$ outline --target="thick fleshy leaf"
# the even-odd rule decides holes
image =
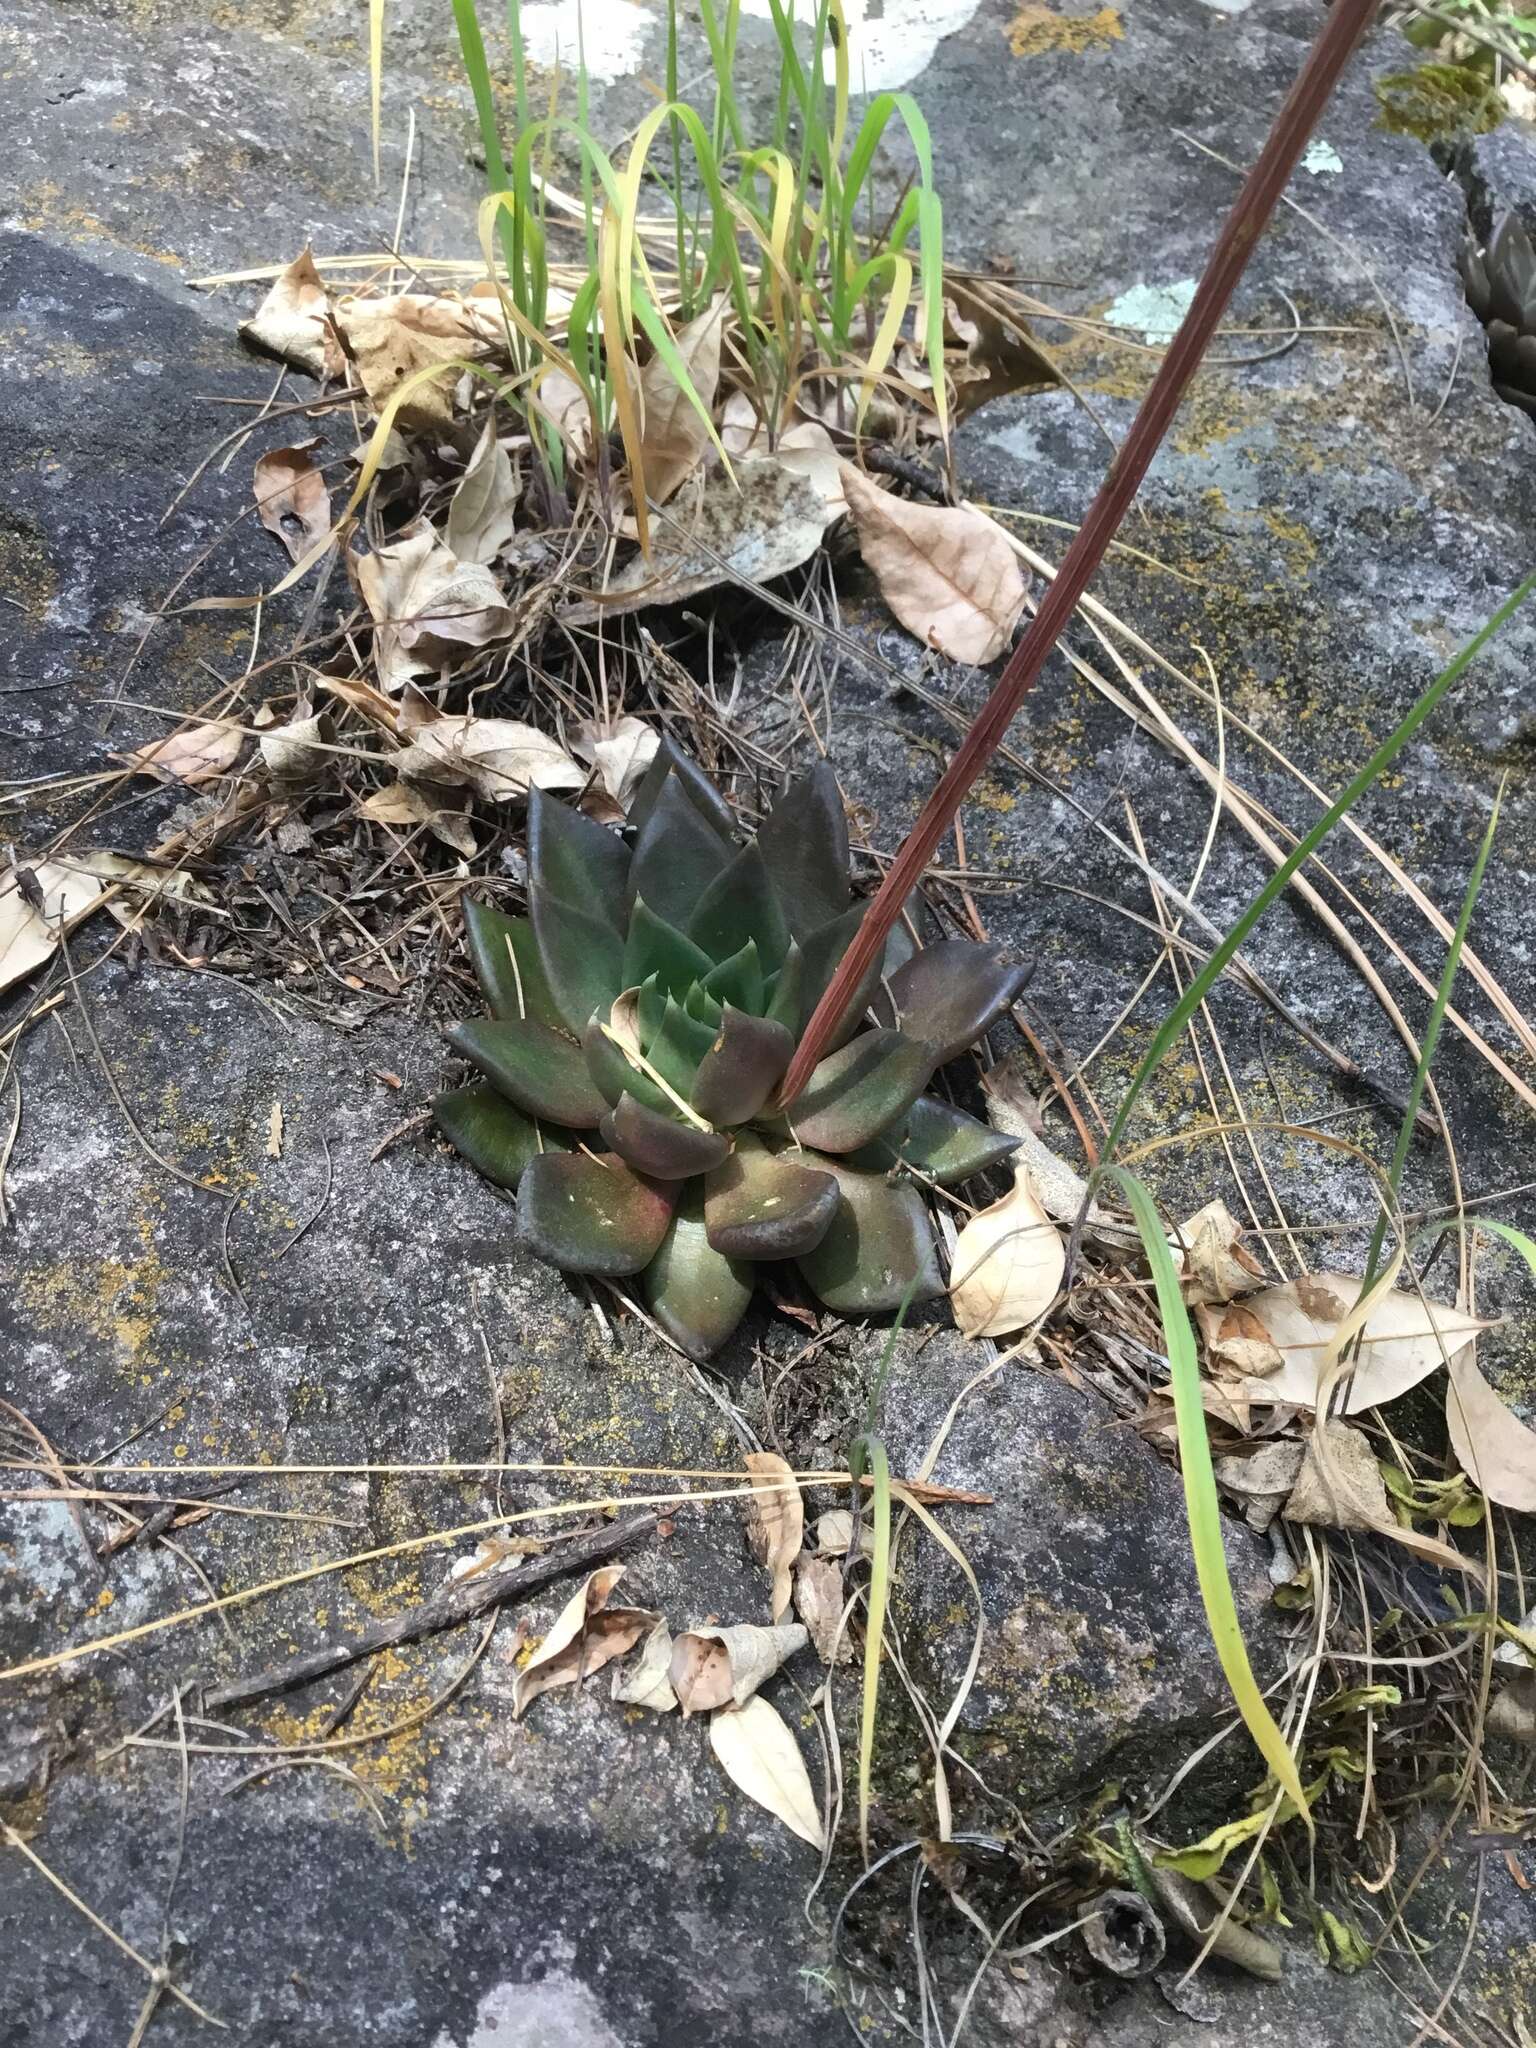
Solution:
[[[824,761],[810,773],[787,788],[762,821],[757,837],[792,933],[798,940],[842,914],[850,904],[849,847],[845,810],[835,774]]]
[[[629,877],[629,901],[644,900],[655,913],[702,943],[692,931],[690,920],[701,898],[732,857],[732,848],[691,802],[675,776],[667,778],[636,841]],[[721,956],[706,945],[711,960]],[[728,950],[740,945],[743,933]]]
[[[712,1124],[728,1128],[748,1121],[760,1112],[786,1069],[796,1041],[782,1025],[727,1005],[719,1035],[699,1065],[690,1098],[693,1107]]]
[[[787,951],[790,936],[761,853],[754,843],[741,849],[723,870],[717,869],[688,923],[688,935],[717,961],[730,958],[750,938],[756,941],[759,960],[765,972],[777,971]]]
[[[709,1052],[718,1034],[710,1025],[690,1017],[677,1002],[669,998],[660,1027],[645,1045],[646,1056],[659,1074],[685,1099],[690,1099],[698,1068]]]
[[[620,836],[539,789],[529,791],[527,834],[530,885],[556,898],[577,904],[621,929],[625,910],[630,852]]]
[[[812,1249],[824,1234],[838,1202],[837,1184],[830,1174],[807,1166],[804,1155],[792,1149],[775,1154],[749,1133],[741,1132],[731,1155],[705,1182],[705,1215],[710,1245],[725,1255],[746,1259],[779,1259]]]
[[[478,983],[494,1017],[511,1020],[525,1017],[557,1029],[563,1021],[544,972],[531,922],[525,917],[510,917],[484,902],[465,900],[463,906],[469,955]]]
[[[792,941],[782,966],[765,986],[766,1003],[764,1015],[781,1024],[798,1040],[806,1014],[804,1003],[805,969],[804,957],[797,942]]]
[[[694,806],[726,841],[734,841],[736,821],[729,805],[695,762],[669,736],[663,736],[652,762],[637,790],[630,806],[628,821],[636,836],[643,829],[669,776],[676,779]]]
[[[808,1285],[826,1306],[845,1316],[888,1313],[898,1310],[914,1282],[913,1302],[935,1299],[945,1291],[924,1201],[911,1184],[893,1184],[882,1176],[851,1171],[839,1160],[820,1161],[834,1181],[839,1195],[829,1226],[816,1248],[797,1261]]]
[[[701,1188],[696,1184],[685,1191],[659,1251],[645,1271],[644,1288],[648,1306],[658,1325],[691,1357],[699,1361],[712,1356],[733,1332],[751,1300],[753,1285],[752,1265],[717,1252],[707,1241]]]
[[[583,1152],[544,1153],[527,1165],[518,1194],[518,1216],[521,1239],[537,1256],[566,1270],[615,1278],[640,1272],[652,1259],[665,1237],[673,1206],[672,1190],[638,1177],[611,1153],[595,1157]]]
[[[623,957],[624,987],[639,987],[654,975],[659,989],[681,999],[689,987],[710,973],[712,961],[675,926],[660,917],[641,899],[637,899],[631,912]]]
[[[446,1035],[449,1043],[473,1063],[505,1095],[527,1113],[573,1129],[595,1126],[609,1106],[592,1081],[580,1046],[563,1035],[535,1022],[470,1019],[451,1026]]]
[[[948,940],[923,948],[891,977],[889,988],[904,1034],[922,1040],[932,1048],[937,1065],[945,1062],[970,1045],[1008,1009],[1027,975],[1027,965],[996,947],[960,940]]]
[[[857,933],[868,905],[861,901],[799,941],[804,955],[801,1023],[795,1027],[797,1036],[811,1015]],[[876,952],[848,1001],[840,1022],[829,1039],[829,1049],[836,1049],[857,1031],[878,994],[883,968],[880,952]]]
[[[659,1111],[670,1111],[670,1105],[664,1091],[635,1067],[625,1053],[602,1029],[605,1018],[593,1017],[583,1035],[582,1047],[591,1079],[604,1098],[607,1107],[615,1107],[627,1093]]]
[[[438,1094],[431,1105],[437,1126],[456,1151],[496,1185],[515,1190],[528,1162],[545,1149],[564,1149],[566,1141],[554,1126],[543,1130],[490,1084],[481,1082]]]
[[[799,1144],[821,1151],[846,1153],[866,1144],[908,1112],[930,1078],[935,1062],[930,1048],[895,1031],[878,1028],[857,1037],[819,1063],[801,1095],[785,1110],[785,1121]]]
[[[730,1152],[730,1140],[719,1132],[702,1130],[673,1114],[663,1113],[640,1102],[633,1094],[624,1094],[616,1108],[604,1116],[600,1128],[605,1142],[636,1171],[660,1180],[680,1181],[718,1167]]]
[[[617,931],[604,919],[572,903],[549,895],[545,890],[530,887],[529,902],[541,960],[552,994],[567,1028],[579,1037],[593,1014],[606,1015],[614,999],[627,987],[623,977],[623,943]]]
[[[848,1164],[862,1170],[885,1172],[904,1166],[943,1186],[955,1184],[1007,1159],[1020,1143],[933,1096],[922,1095],[915,1101],[906,1118],[848,1157]]]
[[[732,1005],[753,1015],[760,1015],[764,1005],[764,978],[755,940],[749,938],[738,952],[718,964],[701,979],[700,987],[722,1006]]]

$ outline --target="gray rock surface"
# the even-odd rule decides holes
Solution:
[[[299,1769],[235,1790],[242,1766],[202,1760],[193,1771],[176,1894],[179,1774],[174,1753],[116,1747],[175,1688],[258,1666],[430,1590],[443,1566],[432,1552],[315,1582],[268,1601],[7,1690],[0,1799],[38,1854],[147,1956],[170,1928],[182,1981],[252,2048],[509,2048],[843,2039],[823,1931],[800,1914],[815,1858],[725,1784],[697,1727],[620,1713],[599,1684],[511,1719],[510,1618],[461,1692],[417,1731],[346,1754],[357,1782]],[[125,1125],[71,1008],[26,1038],[0,1321],[0,1386],[68,1453],[201,1461],[400,1462],[490,1455],[489,1348],[514,1459],[716,1467],[740,1452],[727,1412],[631,1323],[607,1328],[560,1279],[510,1248],[506,1206],[425,1138],[370,1155],[434,1087],[442,1056],[410,1002],[358,1001],[347,1033],[261,1007],[249,989],[116,957],[83,982],[112,1074],[154,1150],[235,1195],[225,1254],[224,1205],[164,1172]],[[272,383],[232,339],[251,295],[191,296],[183,279],[286,257],[302,241],[376,247],[393,229],[405,105],[421,113],[404,242],[415,255],[470,247],[469,119],[445,8],[392,11],[385,191],[371,192],[361,14],[317,5],[194,15],[168,0],[102,0],[76,11],[10,4],[0,18],[11,115],[0,261],[2,593],[22,606],[0,655],[7,775],[96,768],[162,729],[147,705],[190,706],[248,658],[247,626],[190,614],[156,632],[110,732],[100,721],[153,601],[213,546],[199,589],[253,589],[272,569],[260,537],[222,532],[246,500],[248,453],[162,529],[162,509],[241,400]],[[1535,507],[1528,422],[1494,401],[1454,270],[1466,199],[1415,145],[1374,132],[1367,79],[1402,57],[1373,44],[1323,126],[1343,169],[1300,180],[1321,229],[1287,215],[1258,253],[1233,325],[1285,326],[1284,289],[1310,333],[1267,362],[1209,370],[1157,467],[1133,542],[1192,581],[1117,559],[1103,597],[1186,667],[1208,648],[1227,703],[1332,790],[1529,564]],[[1124,1771],[1150,1782],[1225,1711],[1198,1620],[1172,1474],[1089,1395],[1014,1366],[963,1405],[936,1475],[1000,1495],[950,1523],[981,1572],[988,1626],[967,1751],[1010,1803],[1062,1797]],[[1087,49],[1009,55],[1010,9],[990,0],[939,49],[918,89],[934,126],[953,248],[1071,283],[1047,294],[1093,310],[1194,276],[1235,180],[1174,130],[1246,162],[1301,54],[1311,8],[1138,4]],[[1501,770],[1514,775],[1477,941],[1518,1002],[1532,1008],[1529,627],[1504,640],[1361,812],[1438,905],[1454,910]],[[1064,799],[999,767],[969,812],[968,849],[988,923],[1039,961],[1029,1000],[1064,1064],[1089,1052],[1153,957],[1138,928],[1046,885],[1063,879],[1146,913],[1146,890]],[[1213,2025],[1184,2018],[1153,1989],[1107,1996],[1036,1964],[1026,1983],[991,1979],[971,2018],[975,2040],[1401,2042],[1406,2015],[1379,1980],[1326,1974],[1299,1951],[1281,1993],[1215,1977]],[[0,1861],[1,2044],[127,2041],[144,1984],[13,1852]],[[202,1598],[181,1556],[130,1550],[98,1575],[61,1507],[3,1508],[0,1655],[8,1663]],[[1157,862],[1185,884],[1205,830],[1208,797],[1055,660],[1014,739],[1090,815],[1130,797]],[[220,1589],[495,1511],[479,1485],[379,1479],[294,1486],[282,1504],[362,1528],[211,1520],[180,1540]],[[1078,518],[1103,467],[1104,442],[1068,394],[995,406],[966,428],[957,461],[973,495],[1058,521]],[[916,811],[950,727],[850,662],[827,736],[844,782],[888,847]],[[1283,909],[1251,950],[1313,1025],[1400,1091],[1406,1058],[1380,1013],[1307,913]],[[1214,1009],[1253,1114],[1354,1114],[1335,1128],[1384,1148],[1393,1124],[1241,999]],[[757,1615],[762,1586],[725,1511],[644,1550],[631,1588],[678,1620]],[[1529,1117],[1450,1032],[1439,1070],[1468,1189],[1529,1180]],[[884,1424],[900,1465],[919,1458],[971,1365],[944,1333],[903,1340]],[[969,1646],[960,1583],[922,1552],[897,1599],[913,1670],[942,1694]],[[1506,2026],[1522,1995],[1520,1902],[1496,1862],[1459,2025],[1483,2006]],[[1275,1141],[1266,1157],[1286,1209],[1305,1222],[1368,1221],[1365,1178],[1319,1150]],[[433,1701],[475,1647],[469,1630],[388,1662],[349,1727],[376,1725]],[[1122,434],[1146,375],[1142,361],[1048,328],[1111,433]],[[1218,835],[1199,901],[1224,926],[1263,872],[1230,828]],[[1336,857],[1361,897],[1433,974],[1439,954],[1378,872],[1347,846]],[[250,1728],[309,1740],[347,1688],[335,1683],[252,1712]],[[1202,1119],[1198,1077],[1176,1062],[1149,1094],[1138,1135]],[[796,1455],[838,1456],[880,1344],[857,1343],[830,1403],[840,1431]],[[787,1359],[797,1338],[763,1312],[721,1363],[753,1416],[752,1343]],[[145,845],[168,827],[175,800],[152,791],[101,825],[102,842]],[[1208,1141],[1157,1167],[1172,1206],[1208,1195],[1221,1167]],[[1260,1613],[1262,1554],[1236,1529],[1230,1551],[1261,1660],[1277,1646]],[[1233,740],[1245,779],[1294,823],[1314,813],[1274,764]],[[1529,1396],[1531,1359],[1517,1322],[1488,1353],[1507,1393]],[[856,594],[853,623],[916,678],[918,653]],[[616,135],[649,103],[634,75],[611,85],[601,118]],[[1419,1147],[1409,1199],[1445,1199],[1444,1159]],[[1492,1255],[1482,1298],[1519,1308],[1520,1276]],[[149,2040],[203,2037],[191,2015],[163,2004]],[[1130,1071],[1125,1041],[1094,1072],[1109,1103]],[[1159,681],[1164,702],[1211,749],[1195,700]],[[1364,265],[1395,309],[1414,402]],[[1527,1076],[1508,1034],[1473,998],[1468,1012]],[[1513,128],[1497,139],[1512,181],[1531,147]],[[265,1151],[272,1099],[287,1112],[283,1158]],[[1425,1002],[1392,966],[1386,978],[1416,1021]],[[927,676],[969,708],[975,677]],[[888,1964],[905,1980],[898,1900]],[[534,1477],[508,1503],[558,1497]]]

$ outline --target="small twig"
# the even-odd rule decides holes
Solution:
[[[304,1656],[293,1658],[205,1693],[205,1707],[210,1710],[244,1704],[316,1680],[370,1655],[471,1620],[509,1599],[536,1592],[569,1573],[598,1564],[655,1529],[659,1517],[653,1510],[610,1525],[510,1570],[485,1573],[451,1583],[405,1613],[372,1624],[359,1635],[333,1641]]]
[[[433,1119],[431,1110],[420,1112],[398,1125],[385,1135],[370,1153],[370,1163],[375,1163],[400,1139],[431,1124]]]

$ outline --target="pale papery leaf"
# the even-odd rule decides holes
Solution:
[[[665,1620],[660,1620],[645,1639],[640,1655],[633,1667],[615,1672],[611,1692],[614,1701],[621,1704],[637,1705],[657,1714],[676,1710],[679,1703],[668,1676],[673,1653],[673,1639]]]
[[[662,357],[654,354],[640,372],[641,448],[647,498],[659,504],[668,501],[701,460],[710,440],[706,425]],[[728,299],[721,293],[705,312],[678,329],[675,338],[677,352],[705,412],[712,410],[719,379],[722,327]]]
[[[554,428],[578,463],[586,457],[591,445],[591,412],[585,392],[575,380],[557,368],[548,368],[532,388],[533,406]]]
[[[770,1578],[770,1619],[777,1624],[789,1610],[792,1593],[792,1572],[804,1539],[804,1502],[790,1466],[781,1456],[767,1452],[748,1453],[743,1460],[750,1477],[764,1490],[751,1493],[744,1502],[748,1541],[754,1557]]]
[[[877,489],[861,472],[845,462],[841,472],[844,492],[855,524],[860,551],[893,614],[917,639],[957,662],[983,666],[1007,648],[1023,608],[1026,589],[1019,564],[1002,533],[978,514],[960,509],[917,505]]]
[[[406,378],[436,367],[440,372],[415,388],[395,416],[401,427],[427,431],[444,428],[452,423],[454,390],[463,364],[478,358],[493,335],[486,332],[489,315],[470,312],[460,301],[407,294],[385,299],[347,298],[339,301],[333,315],[349,358],[374,412],[380,414]]]
[[[771,460],[738,463],[735,483],[720,470],[706,475],[695,496],[693,488],[653,522],[651,560],[639,554],[612,578],[602,599],[579,601],[558,615],[565,624],[589,623],[658,605],[679,603],[721,583],[763,583],[803,564],[820,547],[824,525],[821,501],[809,483]]]
[[[950,1294],[956,1321],[963,1334],[972,1338],[999,1336],[1021,1330],[1041,1317],[1059,1292],[1065,1269],[1065,1243],[1042,1205],[1027,1167],[1017,1167],[1012,1190],[999,1201],[970,1219],[960,1232],[952,1254]]]
[[[1251,1293],[1264,1285],[1266,1276],[1261,1265],[1241,1243],[1242,1229],[1223,1201],[1217,1197],[1187,1219],[1178,1234],[1185,1254],[1181,1288],[1189,1304],[1230,1302],[1238,1295]]]
[[[294,562],[315,547],[331,527],[331,501],[322,472],[313,461],[311,451],[320,444],[318,439],[302,444],[270,451],[258,458],[253,471],[253,490],[261,524],[279,539]]]
[[[660,1617],[655,1611],[608,1606],[613,1591],[624,1574],[623,1565],[603,1567],[589,1576],[566,1604],[518,1676],[514,1686],[513,1715],[519,1718],[533,1700],[553,1688],[574,1684],[626,1652],[653,1630]]]
[[[1205,1343],[1207,1364],[1212,1370],[1242,1379],[1264,1378],[1280,1370],[1284,1361],[1262,1321],[1250,1310],[1237,1303],[1197,1304],[1194,1317]]]
[[[626,814],[637,787],[652,762],[661,742],[659,732],[639,719],[625,714],[612,721],[584,720],[571,727],[570,742],[573,754],[595,771],[600,785],[622,814]]]
[[[163,782],[194,786],[210,781],[230,771],[238,757],[247,733],[232,721],[216,721],[191,725],[123,756],[137,772]]]
[[[833,1556],[806,1556],[799,1561],[794,1580],[794,1607],[822,1664],[845,1664],[853,1660],[854,1648],[844,1620],[848,1600],[841,1563]]]
[[[675,1636],[668,1676],[685,1718],[733,1702],[740,1706],[791,1657],[807,1646],[807,1630],[797,1622],[766,1627],[749,1624],[694,1629]]]
[[[344,368],[344,356],[327,319],[329,300],[308,246],[275,281],[252,317],[240,324],[239,333],[247,343],[319,378],[339,376]]]
[[[1464,1311],[1395,1289],[1384,1294],[1365,1323],[1358,1356],[1342,1384],[1342,1413],[1351,1414],[1398,1398],[1440,1367],[1445,1355],[1491,1324]],[[1339,1325],[1361,1296],[1360,1276],[1322,1271],[1250,1295],[1244,1303],[1282,1357],[1279,1370],[1240,1383],[1242,1393],[1252,1402],[1283,1403],[1303,1408],[1314,1408],[1320,1379]]]
[[[823,1512],[816,1520],[815,1531],[819,1552],[839,1556],[845,1556],[853,1539],[855,1518],[850,1510],[838,1509]],[[871,1556],[875,1553],[873,1533],[865,1519],[861,1516],[858,1520],[860,1555]]]
[[[773,1814],[794,1833],[820,1851],[825,1845],[825,1830],[804,1759],[786,1722],[768,1702],[756,1696],[743,1706],[716,1711],[710,1722],[710,1744],[718,1762],[740,1791]]]
[[[0,993],[14,985],[51,959],[59,943],[61,931],[68,932],[95,908],[107,884],[73,864],[44,861],[22,865],[27,875],[25,883],[14,866],[0,870]]]
[[[511,541],[515,532],[516,486],[510,456],[496,436],[494,419],[490,418],[450,502],[445,524],[445,543],[462,563],[489,566]]]
[[[1456,1458],[1473,1483],[1489,1499],[1523,1514],[1536,1514],[1536,1431],[1522,1421],[1490,1386],[1477,1365],[1474,1346],[1466,1345],[1452,1351],[1446,1402],[1447,1429]]]
[[[551,791],[582,787],[586,773],[552,738],[531,726],[512,720],[476,718],[469,713],[442,714],[415,728],[410,744],[395,757],[395,768],[404,781],[467,788],[493,802],[524,797],[532,786]]]
[[[325,772],[332,757],[328,751],[335,738],[329,717],[322,713],[294,717],[279,728],[259,734],[258,745],[267,773],[275,783],[295,787],[315,779]]]
[[[357,584],[375,624],[374,655],[380,683],[387,693],[398,694],[412,677],[435,672],[462,646],[483,646],[512,633],[517,619],[486,566],[460,562],[426,520],[418,520],[387,544],[353,560]]]
[[[474,858],[479,845],[467,816],[444,805],[439,795],[419,786],[398,782],[369,796],[360,807],[363,813],[375,822],[396,827],[425,826],[434,836],[467,859]]]

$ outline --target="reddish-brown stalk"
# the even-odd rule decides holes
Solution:
[[[781,1089],[780,1100],[790,1104],[804,1088],[849,1000],[978,776],[998,746],[1108,548],[1168,428],[1242,273],[1325,105],[1376,12],[1376,0],[1336,0],[1216,241],[1190,307],[1121,448],[1023,638],[891,866],[853,941],[806,1027]]]

